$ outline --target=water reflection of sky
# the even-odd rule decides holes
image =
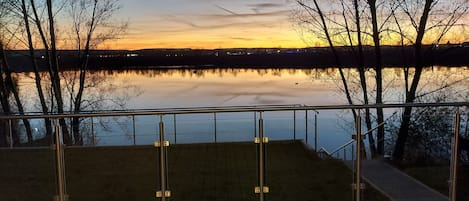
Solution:
[[[220,69],[196,70],[177,70],[155,71],[151,70],[145,71],[129,71],[118,73],[112,73],[112,78],[140,87],[144,93],[128,102],[128,108],[189,107],[200,106],[262,105],[269,104],[296,104],[319,105],[347,104],[343,91],[338,69],[332,68],[330,69]],[[466,91],[469,81],[469,72],[467,67],[452,68],[438,67],[439,68],[428,69],[423,73],[419,93],[426,93],[438,89]],[[404,81],[402,69],[396,68],[389,68],[384,70],[384,102],[394,103],[403,101]],[[360,104],[361,95],[357,71],[345,68],[344,72],[356,104]],[[373,93],[375,85],[373,71],[367,71],[370,95],[372,100],[374,96]]]
[[[275,104],[339,104],[340,102],[334,92],[335,86],[325,81],[321,82],[312,80],[309,74],[301,71],[295,71],[292,73],[281,72],[279,74],[269,71],[261,76],[255,71],[245,70],[240,70],[239,72],[233,73],[223,73],[206,71],[203,75],[196,75],[197,71],[180,71],[169,74],[162,74],[155,77],[146,76],[131,72],[124,74],[117,74],[116,78],[126,79],[130,82],[143,88],[143,94],[129,103],[129,108],[181,107],[204,106],[256,105]]]
[[[97,88],[105,88],[113,85],[115,89],[110,95],[118,97],[121,93],[131,97],[127,101],[126,108],[133,109],[169,108],[216,106],[232,106],[284,104],[325,105],[347,104],[343,93],[338,69],[221,69],[189,70],[173,69],[169,70],[100,71],[91,73],[89,77],[100,77],[105,79]],[[468,101],[469,72],[467,68],[434,68],[425,70],[422,77],[419,93],[427,93],[441,88],[448,99],[442,101]],[[174,129],[174,116],[164,116],[165,129],[168,139],[181,143],[214,141],[214,123],[212,114],[205,115],[181,115],[177,117],[177,133]],[[313,144],[314,125],[313,114],[311,110],[307,124],[304,111],[298,111],[296,115],[296,127],[293,126],[293,112],[268,113],[264,114],[266,134],[273,139],[291,139],[296,133],[297,139],[305,139],[308,128],[309,144]],[[318,118],[318,144],[330,150],[349,140],[353,129],[350,113],[343,111],[320,111]],[[217,124],[217,141],[250,141],[255,133],[253,113],[219,114]],[[99,135],[97,141],[104,145],[133,144],[132,125],[130,118],[125,118],[119,122],[109,121],[106,129],[95,126],[95,131]],[[397,68],[384,69],[384,101],[388,103],[402,102],[403,98],[404,81],[402,70]],[[136,144],[150,144],[157,139],[157,127],[158,117],[136,117]],[[28,97],[29,111],[37,111],[34,83],[30,76],[20,75],[20,84],[22,96]],[[355,103],[360,104],[361,97],[357,72],[353,70],[345,69],[345,74],[348,79]],[[367,71],[369,90],[374,91],[374,75],[372,71]],[[388,118],[396,110],[385,110]],[[135,89],[141,93],[127,92]],[[103,90],[95,90],[95,94]],[[432,101],[432,98],[422,100]]]

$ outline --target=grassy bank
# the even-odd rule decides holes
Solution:
[[[180,201],[209,200],[237,201],[242,200],[255,200],[254,187],[257,183],[256,156],[255,143],[221,143],[219,144],[201,144],[171,145],[168,156],[169,162],[169,187],[172,193],[172,200]],[[65,157],[66,161],[67,189],[71,201],[112,201],[146,201],[155,200],[155,193],[158,185],[157,150],[152,147],[125,147],[121,148],[71,148],[66,150]],[[267,173],[266,182],[271,191],[267,195],[269,201],[303,200],[332,201],[352,200],[352,193],[350,185],[352,180],[352,173],[340,161],[320,159],[303,148],[301,142],[272,142],[267,145]],[[55,181],[52,150],[0,150],[0,157],[0,196],[2,201],[50,201],[55,192]],[[365,195],[366,200],[378,201],[387,199],[372,188],[367,188]]]

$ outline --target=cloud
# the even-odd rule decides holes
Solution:
[[[263,21],[249,20],[219,20],[219,15],[209,15],[212,17],[208,17],[208,15],[202,16],[204,17],[199,16],[185,17],[184,18],[173,16],[166,16],[164,20],[165,24],[176,23],[159,30],[154,30],[157,32],[169,32],[176,33],[189,31],[202,30],[209,30],[231,28],[235,28],[235,27],[244,29],[251,28],[260,28],[258,27],[270,28],[274,27],[274,24],[279,21],[275,19],[261,20]],[[230,16],[224,15],[220,15],[224,17],[228,17]],[[243,38],[236,38],[240,40]],[[199,18],[205,18],[203,19],[197,19]]]
[[[278,8],[285,7],[285,5],[284,4],[276,3],[258,3],[256,4],[248,4],[247,6],[252,8],[259,9],[274,8]]]
[[[188,22],[183,22],[179,20],[177,22],[188,25],[192,28],[171,29],[161,30],[157,31],[160,32],[167,32],[171,33],[184,32],[198,30],[211,30],[218,29],[231,28],[238,27],[245,28],[254,27],[252,28],[259,27],[263,27],[263,25],[255,22],[245,22],[225,23],[216,24],[204,25],[199,25],[194,23]]]
[[[285,4],[277,3],[257,3],[255,4],[247,4],[246,6],[250,8],[256,13],[260,13],[264,10],[269,10],[281,8],[285,8],[286,6]]]
[[[225,8],[216,4],[214,4],[214,6],[224,11],[234,15],[238,15],[239,14],[231,10]]]
[[[237,40],[249,41],[253,41],[255,39],[250,38],[236,37],[230,37],[230,39]]]
[[[214,14],[198,15],[196,16],[211,18],[216,18],[220,19],[227,18],[232,18],[251,17],[275,17],[282,16],[280,17],[287,16],[292,11],[288,10],[279,10],[277,11],[268,12],[248,13],[237,13],[228,15],[226,14]]]

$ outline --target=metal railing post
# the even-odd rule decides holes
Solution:
[[[255,187],[254,192],[259,195],[259,201],[266,201],[265,194],[269,192],[269,188],[265,184],[266,175],[265,174],[265,144],[268,143],[268,138],[264,136],[263,129],[263,125],[262,112],[259,112],[259,137],[255,137],[255,143],[257,144],[257,148],[258,156],[257,154],[258,162],[257,160],[258,166],[258,186]]]
[[[318,140],[317,141],[318,134],[317,136],[318,132],[317,125],[318,127],[317,120],[317,113],[315,110],[314,122],[315,122],[314,137],[315,145],[314,143],[315,150],[317,150],[318,142],[317,144]]]
[[[456,201],[457,195],[457,172],[458,168],[457,167],[459,155],[459,147],[460,117],[459,111],[457,111],[454,120],[454,135],[452,141],[452,155],[451,160],[450,179],[449,200],[452,201]]]
[[[254,138],[257,137],[257,115],[255,111],[254,114]]]
[[[9,141],[10,149],[13,149],[14,142],[13,141],[12,126],[12,120],[10,119],[8,120],[9,124]]]
[[[91,127],[92,141],[93,146],[96,146],[96,137],[94,131],[94,119],[95,118],[91,117]]]
[[[176,132],[177,134],[176,127],[177,127],[176,124],[176,114],[173,114],[173,123],[174,137],[174,144],[177,144],[177,135]]]
[[[305,110],[305,142],[307,146],[308,144],[308,110]],[[317,151],[317,149],[314,150]]]
[[[355,137],[356,141],[356,155],[355,174],[355,181],[353,185],[353,187],[355,191],[355,201],[361,201],[361,190],[362,186],[361,181],[361,119],[360,115],[358,115],[356,121],[356,133]]]
[[[59,124],[59,119],[55,119],[55,145],[54,147],[55,151],[56,165],[57,187],[57,191],[58,195],[56,195],[55,200],[60,201],[66,201],[66,190],[65,171],[64,156],[63,145],[61,137],[61,132],[60,130],[61,128]]]
[[[214,142],[217,143],[217,120],[216,113],[213,113],[214,117]]]
[[[345,162],[347,158],[346,155],[346,150],[344,147],[343,154],[343,159]]]
[[[132,120],[133,134],[133,145],[136,145],[136,128],[135,124],[136,126],[135,121],[135,115],[132,115]]]
[[[294,120],[293,125],[293,139],[296,140],[296,110],[293,110],[293,122]]]
[[[159,161],[159,166],[160,190],[156,192],[156,197],[161,199],[161,201],[166,201],[170,196],[171,198],[171,191],[168,190],[168,179],[167,175],[168,171],[167,165],[168,167],[167,160],[167,148],[169,145],[169,141],[166,141],[164,137],[164,130],[163,115],[160,115],[159,130],[159,141],[156,141],[154,145],[159,151],[158,157]]]

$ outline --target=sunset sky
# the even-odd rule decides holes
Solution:
[[[109,41],[99,47],[107,49],[127,49],[131,50],[149,48],[191,48],[200,49],[253,47],[286,48],[300,48],[310,46],[323,46],[328,44],[308,34],[301,36],[300,32],[292,19],[293,11],[299,7],[294,0],[168,0],[119,0],[123,8],[116,13],[113,19],[128,21],[129,26],[125,34],[119,40]],[[448,42],[457,43],[469,40],[468,35],[464,29],[453,29],[440,42],[444,43]],[[400,41],[386,34],[382,34],[382,44],[398,45]],[[323,12],[333,12],[335,7],[333,3],[326,1],[320,1]],[[423,43],[433,43],[435,37],[428,32],[424,39]],[[410,25],[401,24],[404,30],[412,30],[407,34],[415,35]],[[372,39],[369,37],[364,39],[366,44],[372,44]],[[401,23],[409,20],[404,16],[405,21]]]
[[[295,30],[290,19],[291,11],[294,6],[293,2],[289,0],[274,0],[268,1],[246,0],[131,0],[120,0],[123,6],[116,17],[128,20],[129,26],[126,35],[121,39],[107,44],[115,49],[135,49],[161,47],[174,48],[217,48],[240,47],[305,47],[306,45]]]

